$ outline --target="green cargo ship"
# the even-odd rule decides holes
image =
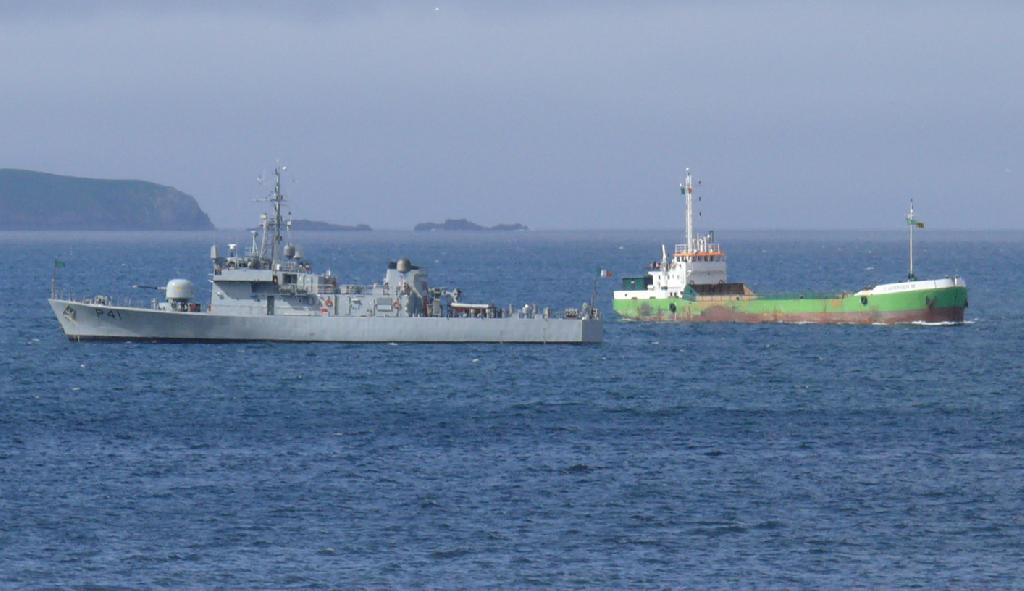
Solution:
[[[746,284],[727,281],[725,254],[715,241],[713,231],[698,237],[693,235],[693,186],[691,174],[688,169],[685,181],[680,187],[686,203],[686,243],[676,245],[671,256],[663,244],[661,260],[653,263],[645,276],[623,278],[621,290],[614,291],[613,308],[623,319],[643,321],[695,322],[892,324],[901,323],[962,323],[968,302],[966,282],[957,276],[930,280],[918,280],[913,273],[913,231],[924,225],[914,217],[913,203],[907,218],[910,235],[910,266],[907,281],[879,285],[863,290],[824,295],[818,294],[789,296],[755,294]]]

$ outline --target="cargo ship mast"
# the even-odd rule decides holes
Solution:
[[[680,189],[685,198],[686,213],[685,224],[685,230],[686,234],[685,238],[686,252],[694,252],[693,239],[692,200],[693,192],[692,177],[689,168],[686,168],[686,174],[684,184],[680,184]]]
[[[909,227],[909,268],[907,277],[909,281],[915,281],[916,277],[914,273],[914,258],[913,241],[915,228],[924,228],[924,223],[916,219],[914,215],[913,199],[910,199],[910,210],[906,217],[907,223]]]
[[[694,185],[691,172],[687,167],[684,182],[679,185],[685,204],[685,230],[684,243],[675,245],[670,258],[666,247],[662,246],[662,261],[660,265],[653,267],[651,284],[654,290],[663,292],[666,296],[677,297],[690,285],[722,284],[727,280],[725,257],[715,240],[713,231],[695,236],[695,230],[693,222],[693,207]]]

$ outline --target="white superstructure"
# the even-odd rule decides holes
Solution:
[[[713,231],[695,236],[693,221],[693,209],[694,189],[693,180],[690,170],[686,169],[685,181],[679,187],[685,203],[685,234],[683,243],[675,245],[670,256],[666,246],[662,244],[662,259],[652,263],[643,285],[633,285],[631,289],[614,291],[614,299],[656,299],[674,297],[681,297],[688,285],[712,285],[727,283],[727,267],[726,256],[716,241]]]

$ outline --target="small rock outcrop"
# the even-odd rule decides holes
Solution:
[[[426,222],[417,224],[414,228],[415,231],[523,231],[528,230],[528,227],[522,224],[500,224],[489,227],[480,225],[463,218],[459,219],[447,219],[442,223],[438,223]]]
[[[300,231],[326,231],[349,232],[355,232],[372,231],[371,227],[365,224],[349,225],[344,225],[312,220],[296,219],[292,221],[292,229]]]

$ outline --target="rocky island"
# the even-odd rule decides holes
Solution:
[[[83,178],[16,169],[0,169],[0,207],[5,215],[0,218],[0,230],[207,230],[215,229],[208,216],[199,206],[194,197],[171,187],[144,181]]]
[[[416,224],[414,231],[522,231],[529,230],[527,226],[518,223],[510,224],[500,224],[488,227],[471,222],[464,218],[459,219],[447,219],[442,223],[435,223],[427,222]]]
[[[301,219],[296,219],[291,221],[291,229],[299,231],[321,231],[344,232],[356,232],[373,231],[370,226],[365,224],[349,225],[343,225],[320,221]]]

